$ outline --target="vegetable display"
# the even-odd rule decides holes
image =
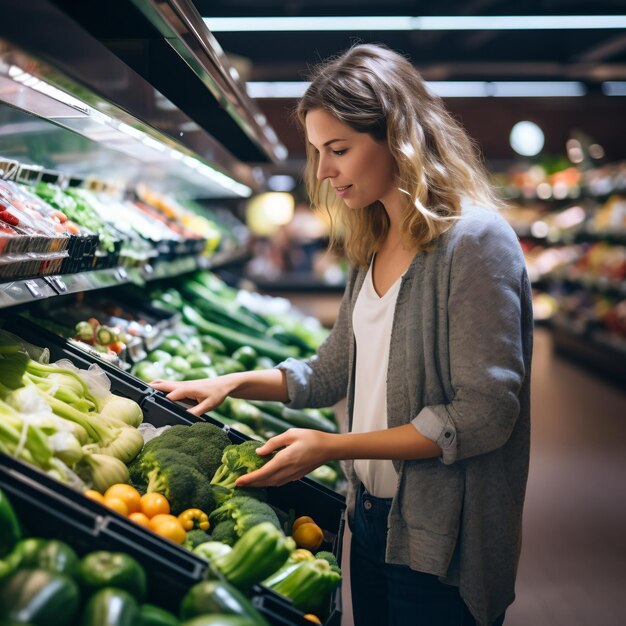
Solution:
[[[62,541],[37,537],[15,540],[23,535],[19,522],[5,494],[0,489],[0,514],[11,523],[12,548],[0,562],[0,623],[39,626],[173,626],[185,624],[270,626],[268,621],[247,595],[254,585],[261,583],[289,599],[300,609],[324,614],[330,593],[340,584],[341,574],[332,553],[320,552],[314,555],[306,550],[296,549],[295,542],[271,522],[263,521],[246,530],[232,548],[213,540],[196,546],[194,552],[209,561],[205,580],[191,586],[180,602],[179,617],[156,605],[147,603],[149,581],[143,566],[129,553],[96,549],[79,557],[72,547]],[[185,516],[204,524],[203,513],[192,510]],[[234,497],[231,509],[245,506]],[[187,533],[205,533],[196,527]],[[165,514],[156,514],[153,518],[172,517]]]

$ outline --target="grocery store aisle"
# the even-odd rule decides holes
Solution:
[[[517,587],[517,600],[507,613],[506,626],[621,626],[626,623],[626,470],[626,392],[609,385],[553,353],[550,333],[544,329],[536,329],[533,366],[532,397],[533,406],[531,462],[524,521],[524,540]],[[347,580],[344,589],[344,617],[341,626],[353,626]],[[343,563],[347,563],[348,547],[346,538]]]

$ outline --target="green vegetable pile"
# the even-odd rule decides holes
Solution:
[[[38,353],[44,360],[47,352],[28,346],[9,333],[0,330],[0,451],[36,466],[57,479],[67,483],[80,479],[102,492],[115,483],[128,482],[129,476],[127,466],[139,453],[143,445],[143,438],[137,429],[143,418],[140,407],[132,400],[114,395],[109,390],[110,383],[103,372],[79,370],[70,364],[51,364],[32,358],[29,351]]]
[[[0,492],[0,624],[27,624],[31,626],[188,626],[269,626],[265,619],[242,592],[224,580],[209,580],[194,585],[183,598],[180,608],[180,618],[159,606],[145,602],[149,594],[149,582],[144,568],[134,557],[126,553],[100,550],[87,553],[81,558],[70,544],[55,539],[23,538],[21,528],[14,511],[1,489]],[[274,558],[279,567],[287,555],[276,547]],[[222,567],[228,568],[227,560]]]

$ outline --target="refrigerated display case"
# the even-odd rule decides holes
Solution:
[[[137,184],[182,199],[221,200],[246,197],[264,188],[263,176],[256,163],[284,159],[287,153],[245,92],[229,62],[188,1],[163,2],[138,0],[114,2],[102,8],[61,1],[35,0],[13,3],[0,1],[0,178],[15,184],[52,183],[62,191],[72,189],[109,194],[119,202],[137,199]],[[128,261],[116,247],[106,261],[97,253],[104,231],[82,233],[84,240],[62,271],[48,263],[49,272],[30,268],[0,283],[2,328],[33,344],[48,348],[53,359],[65,358],[81,369],[96,364],[109,378],[113,392],[139,403],[146,423],[155,426],[190,425],[200,420],[121,368],[25,318],[37,302],[66,300],[89,291],[105,295],[124,284],[149,285],[202,268],[211,268],[246,253],[240,248],[219,251],[208,256],[183,237],[180,250],[157,250],[156,255]],[[175,611],[185,590],[204,576],[208,563],[36,469],[0,452],[0,487],[8,493],[23,518],[49,520],[43,535],[67,538],[81,552],[94,547],[125,550],[149,568],[153,596]],[[295,515],[312,515],[324,532],[323,546],[340,560],[345,504],[344,497],[306,478],[271,491],[270,503]],[[260,585],[251,590],[252,600],[271,624],[307,624],[303,613],[283,597]],[[341,615],[341,590],[336,590],[323,612],[326,625],[338,626]],[[233,443],[245,442],[249,437],[206,416],[204,420],[224,429]]]

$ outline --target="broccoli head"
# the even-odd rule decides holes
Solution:
[[[232,519],[227,519],[215,525],[212,531],[212,540],[221,542],[230,546],[233,546],[239,538],[235,531],[234,522]]]
[[[256,450],[263,444],[257,441],[251,440],[238,444],[233,444],[226,447],[223,452],[220,466],[211,480],[216,498],[218,502],[231,496],[237,479],[241,476],[261,468],[271,457],[271,455],[265,456],[257,455]]]
[[[141,468],[145,459],[158,450],[173,450],[190,456],[198,470],[210,479],[214,474],[221,464],[223,451],[230,443],[228,436],[220,427],[204,422],[198,422],[190,426],[176,425],[166,430],[162,434],[147,442],[135,461]]]
[[[193,550],[197,546],[203,543],[211,541],[211,536],[203,530],[199,529],[193,529],[187,532],[185,539],[182,545],[189,550]]]
[[[200,508],[204,511],[211,511],[215,506],[210,485],[207,480],[194,465],[193,459],[189,456],[173,450],[162,449],[155,452],[150,456],[152,462],[148,463],[148,459],[144,459],[144,474],[147,481],[147,492],[158,492],[165,496],[169,502],[173,514],[178,514],[188,508]]]
[[[211,523],[216,528],[222,524],[228,522],[233,525],[234,531],[237,537],[241,537],[245,532],[254,526],[263,522],[269,522],[280,530],[280,524],[276,514],[270,505],[249,497],[243,496],[230,498],[230,499],[212,512],[209,516]],[[213,535],[215,539],[215,530]]]
[[[320,551],[315,554],[315,558],[324,560],[328,562],[332,566],[339,566],[335,555],[328,551]]]
[[[188,427],[182,427],[186,430],[179,438],[183,440],[175,449],[194,458],[200,470],[208,479],[212,478],[221,465],[223,452],[226,447],[230,445],[230,440],[225,432],[218,426],[205,422],[198,422]]]

